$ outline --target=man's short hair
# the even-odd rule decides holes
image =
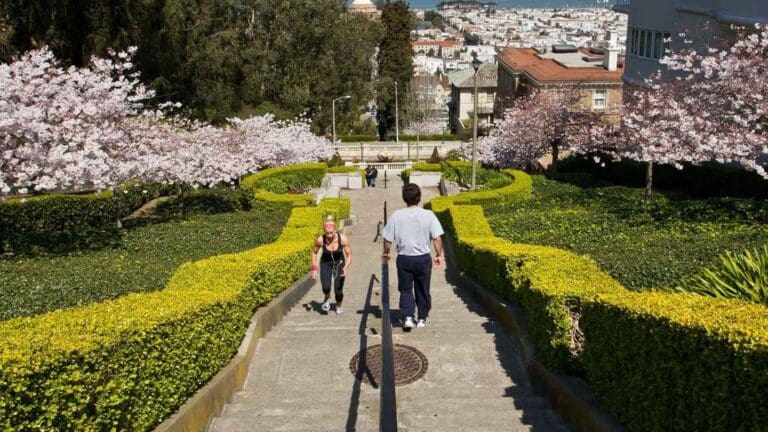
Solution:
[[[410,183],[403,187],[402,193],[402,197],[406,204],[409,206],[415,205],[419,203],[421,199],[421,192],[419,186],[412,183]]]

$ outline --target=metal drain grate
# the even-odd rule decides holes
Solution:
[[[424,354],[412,347],[407,345],[393,344],[393,353],[395,373],[395,385],[400,386],[409,384],[424,376],[428,367],[428,362]],[[374,345],[354,355],[351,360],[349,366],[352,374],[367,383],[375,387],[379,387],[381,381],[382,362],[381,345]]]

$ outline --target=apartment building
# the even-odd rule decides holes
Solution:
[[[579,109],[605,114],[610,122],[618,114],[622,101],[622,87],[623,61],[613,40],[600,48],[578,48],[572,45],[532,48],[497,48],[498,78],[498,87],[495,108],[497,116],[517,97],[527,95],[535,91],[546,91],[550,89],[575,88],[581,93]]]
[[[462,136],[466,133],[465,128],[469,123],[470,115],[474,109],[475,70],[471,67],[470,67],[447,74],[451,85],[451,97],[449,105],[449,112],[450,118],[449,123],[452,133]],[[477,73],[478,101],[478,126],[483,128],[491,125],[493,121],[494,105],[497,83],[497,66],[492,63],[485,63],[480,65]]]
[[[617,0],[612,10],[628,14],[627,47],[623,81],[632,84],[643,84],[645,79],[661,68],[659,61],[664,55],[667,49],[677,51],[686,47],[700,49],[708,47],[719,47],[726,41],[732,39],[741,31],[754,30],[754,23],[768,23],[768,0]],[[680,35],[683,31],[693,43],[688,46]]]

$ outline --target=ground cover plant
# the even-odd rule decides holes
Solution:
[[[125,231],[119,243],[110,248],[94,251],[86,251],[63,255],[45,255],[36,257],[0,260],[0,320],[93,303],[135,292],[145,292],[163,289],[180,264],[216,255],[241,251],[274,241],[284,225],[290,209],[280,210],[261,208],[248,212],[240,212],[211,215],[193,215],[185,219],[139,227]]]
[[[699,273],[701,269],[717,262],[719,256],[729,250],[738,252],[768,243],[768,227],[762,223],[768,213],[768,205],[762,200],[714,198],[704,200],[674,199],[659,193],[650,200],[644,200],[642,189],[613,186],[582,189],[577,186],[549,180],[541,176],[534,176],[534,198],[528,201],[516,202],[504,202],[489,206],[485,210],[495,235],[514,242],[552,246],[591,256],[602,268],[630,289],[641,290],[674,286],[683,279]]]

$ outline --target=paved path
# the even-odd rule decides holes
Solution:
[[[380,284],[370,278],[372,274],[381,275],[381,241],[374,243],[377,223],[383,219],[383,202],[388,200],[390,211],[403,207],[399,182],[390,182],[390,189],[347,191],[343,195],[351,198],[353,216],[357,223],[346,230],[351,242],[353,261],[345,288],[345,313],[340,316],[321,313],[322,294],[318,284],[259,344],[244,387],[209,429],[217,432],[260,431],[377,431],[379,423],[379,390],[356,380],[349,370],[350,359],[363,347],[380,344]],[[432,287],[433,305],[428,327],[403,333],[399,325],[393,331],[393,342],[413,346],[425,354],[429,363],[426,375],[412,384],[397,387],[398,424],[401,431],[572,431],[554,412],[545,398],[536,395],[529,383],[512,340],[474,301],[450,283],[453,262],[433,272]],[[394,259],[390,271],[393,309],[398,307]],[[426,189],[425,200],[438,192]]]

